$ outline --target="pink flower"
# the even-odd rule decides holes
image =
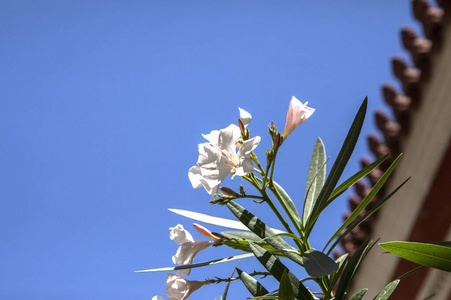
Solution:
[[[191,294],[205,284],[205,282],[195,281],[190,281],[178,276],[171,274],[167,274],[167,283],[165,292],[169,293],[168,298],[171,300],[184,300],[188,298]]]
[[[203,241],[195,240],[187,230],[186,231],[180,223],[175,227],[170,228],[171,231],[170,236],[171,240],[174,240],[176,243],[181,245],[178,249],[176,254],[172,257],[173,263],[180,265],[192,264],[193,261],[198,252],[210,246],[214,242],[210,241]],[[177,275],[188,276],[190,273],[191,269],[177,270]]]
[[[308,101],[303,104],[293,96],[290,102],[288,112],[287,111],[286,124],[284,130],[283,137],[284,139],[297,127],[311,117],[315,109],[307,107]]]

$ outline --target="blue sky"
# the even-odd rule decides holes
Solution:
[[[0,212],[0,282],[0,299],[151,299],[153,295],[164,295],[166,273],[134,274],[134,270],[172,266],[171,258],[178,246],[169,239],[169,228],[181,222],[198,240],[189,220],[170,213],[166,208],[180,208],[231,218],[226,208],[209,204],[209,195],[203,190],[192,190],[186,172],[197,161],[197,144],[203,142],[202,134],[237,122],[239,106],[252,114],[251,135],[261,135],[262,141],[256,152],[261,159],[270,143],[266,127],[273,120],[282,131],[289,101],[292,95],[316,108],[315,115],[290,136],[279,155],[275,178],[302,206],[309,157],[316,138],[321,136],[333,163],[354,115],[365,96],[369,97],[369,112],[385,107],[379,90],[382,83],[395,82],[391,73],[390,57],[397,54],[407,56],[400,43],[399,29],[406,25],[418,28],[412,17],[410,1],[317,1],[313,4],[303,1],[71,1],[0,1],[0,187],[2,208]],[[347,208],[346,197],[342,197],[320,219],[312,240],[313,246],[319,248],[338,227]],[[368,114],[362,135],[345,176],[350,176],[359,169],[358,158],[369,154],[364,135],[375,131],[373,116]],[[215,276],[228,277],[235,264],[230,263],[213,268],[193,270],[189,279],[201,280]],[[212,299],[222,294],[224,285],[203,287],[189,299]],[[221,247],[200,252],[197,262],[233,254],[232,250]],[[274,227],[280,227],[263,206],[241,203]],[[244,298],[242,285],[237,282],[231,286],[230,299]],[[236,189],[242,182],[238,177],[223,184]],[[253,271],[258,265],[245,261],[241,267]]]

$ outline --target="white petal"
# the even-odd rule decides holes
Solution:
[[[206,143],[202,143],[204,144],[199,144],[198,148],[199,150],[199,155],[198,159],[197,164],[202,167],[208,167],[206,168],[215,167],[216,160],[219,160],[220,156],[219,152],[219,148],[211,145],[212,144]]]
[[[159,295],[155,296],[151,299],[154,300],[166,300],[161,296],[157,296]]]
[[[170,233],[170,239],[175,241],[177,244],[181,244],[189,242],[194,242],[194,240],[190,233],[186,230],[184,228],[181,224],[176,225],[178,226],[172,227],[170,228],[171,232]]]
[[[203,137],[208,140],[210,144],[216,145],[218,144],[219,130],[214,130],[207,134],[202,134]]]
[[[236,145],[241,135],[241,133],[239,127],[233,124],[232,124],[227,127],[228,128],[222,129],[221,129],[219,134],[218,145],[220,149],[229,153],[235,153]]]
[[[239,176],[243,176],[252,172],[253,172],[254,168],[252,160],[249,158],[245,158],[240,165],[240,166],[236,168],[236,172],[235,175]]]
[[[254,138],[244,141],[237,154],[240,158],[244,157],[246,158],[250,157],[250,153],[257,147],[261,140],[262,139],[258,136],[254,137]]]
[[[245,127],[245,129],[250,122],[252,118],[251,114],[244,110],[240,108],[239,107],[240,114],[240,118],[243,123],[243,124]]]
[[[190,168],[188,173],[189,179],[194,189],[199,188],[202,186],[203,186],[202,181],[203,177],[202,176],[200,167],[196,166],[194,166]]]

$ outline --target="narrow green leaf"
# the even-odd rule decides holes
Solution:
[[[228,281],[225,287],[222,298],[219,299],[221,300],[226,300],[226,299],[231,282],[232,281]],[[237,269],[237,268],[240,263],[240,261],[239,261],[233,270],[230,276],[229,275],[229,279],[234,277],[233,276],[233,275]]]
[[[403,242],[395,241],[393,242],[381,243],[380,246],[391,253],[418,264],[430,267],[449,272],[451,272],[451,248],[446,246],[439,245],[427,243],[407,242]]]
[[[405,278],[422,269],[427,268],[424,266],[421,266],[417,267],[403,274],[396,279],[399,279],[400,280]]]
[[[410,180],[410,177],[409,177],[387,196],[381,201],[378,203],[370,210],[364,214],[361,218],[354,222],[348,225],[346,230],[342,233],[340,235],[331,247],[327,253],[329,255],[332,251],[345,236],[353,229],[359,225],[369,217],[381,208],[399,189],[409,180]],[[324,252],[327,246],[327,245],[326,245],[323,250]]]
[[[245,209],[245,208],[233,201],[230,201],[226,204],[229,209],[235,216],[239,220],[250,230],[265,241],[276,249],[280,249],[281,250],[285,249],[296,250],[292,247],[281,238],[275,235],[274,231],[254,215]],[[284,255],[295,262],[301,265],[303,264],[301,256],[293,253],[287,252]]]
[[[324,184],[326,173],[326,169],[325,165],[326,159],[326,155],[324,145],[321,139],[318,137],[314,146],[310,162],[308,174],[307,179],[307,183],[306,187],[308,187],[305,198],[303,212],[303,217],[302,219],[304,223],[309,217],[313,209],[316,200]]]
[[[159,268],[143,270],[133,272],[137,273],[160,272],[165,272],[169,271],[186,269],[202,267],[210,265],[218,264],[232,261],[250,257],[255,256],[251,253],[247,253],[249,254],[244,254],[228,257],[227,258],[217,259],[209,261],[186,265],[171,267]]]
[[[314,249],[304,252],[303,257],[304,266],[306,270],[309,275],[315,278],[326,276],[338,270],[338,265],[330,257],[325,254]]]
[[[291,282],[289,276],[288,278],[287,270],[284,270],[282,277],[280,281],[279,290],[279,295],[278,299],[282,300],[295,300],[295,299],[292,287],[291,286]]]
[[[257,280],[245,272],[237,268],[237,271],[240,279],[251,294],[253,296],[262,296],[268,294],[268,292],[264,287],[264,286],[260,284]]]
[[[240,250],[238,251],[252,252],[249,245],[250,242],[257,244],[266,250],[274,250],[276,249],[272,246],[266,243],[246,240],[241,240],[234,239],[230,240],[227,240],[223,241],[223,244],[233,249]]]
[[[325,300],[329,300],[331,296],[331,293],[342,273],[346,264],[348,257],[348,253],[345,253],[345,254],[339,257],[335,262],[338,264],[339,268],[335,273],[329,275],[329,288],[324,299]]]
[[[228,238],[233,239],[244,239],[249,241],[262,242],[263,242],[263,240],[255,234],[251,232],[247,231],[224,231],[220,234]],[[246,230],[248,230],[247,227]]]
[[[362,298],[368,290],[367,288],[364,288],[360,290],[355,293],[349,300],[361,300]]]
[[[334,300],[340,300],[344,299],[345,294],[353,278],[359,267],[362,260],[371,249],[375,243],[371,243],[368,239],[359,247],[349,260],[344,269],[339,281],[337,289]]]
[[[278,258],[266,251],[262,248],[257,245],[251,243],[250,245],[253,252],[255,256],[264,267],[280,282],[282,278],[284,271],[287,272],[288,277],[292,287],[294,293],[297,299],[302,300],[312,300],[313,298],[312,294],[308,290],[302,283],[286,266],[282,264]]]
[[[344,170],[354,149],[360,133],[366,113],[367,105],[367,98],[365,98],[348,132],[347,136],[327,178],[325,183],[318,196],[309,218],[306,222],[307,236],[308,237],[321,212],[325,208],[325,204],[329,198],[330,195],[334,189]]]
[[[379,292],[377,296],[373,299],[376,300],[385,300],[389,298],[392,293],[393,293],[400,281],[399,279],[398,279],[391,282],[383,288],[383,290]]]
[[[273,185],[274,187],[281,197],[289,211],[287,212],[290,213],[297,222],[300,222],[300,219],[299,214],[293,201],[292,200],[286,192],[279,184],[274,181],[273,180]]]
[[[386,154],[386,155],[380,158],[363,169],[356,173],[345,181],[332,191],[332,192],[329,197],[328,202],[331,202],[362,178],[367,175],[382,163],[388,158],[389,154]]]
[[[371,190],[354,210],[351,214],[329,240],[323,249],[326,249],[329,244],[346,229],[347,225],[348,227],[360,213],[369,203],[374,197],[380,189],[391,174],[398,163],[402,154],[400,154],[391,165],[387,170],[381,177],[377,183],[375,184]]]

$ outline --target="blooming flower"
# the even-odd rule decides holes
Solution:
[[[167,274],[167,283],[165,292],[169,293],[168,298],[171,300],[184,300],[188,298],[191,294],[205,284],[207,282],[194,281],[190,281],[172,274]]]
[[[227,176],[243,176],[253,171],[253,163],[250,157],[251,152],[257,147],[261,139],[259,136],[253,138],[245,141],[240,142],[240,148],[236,153],[236,146],[241,137],[241,133],[238,126],[231,124],[227,128],[213,131],[209,134],[202,136],[209,141],[199,145],[199,156],[197,164],[190,169],[188,175],[194,189],[203,186],[210,195],[214,196],[217,192],[220,184]]]
[[[178,249],[176,253],[172,258],[174,264],[183,265],[192,264],[194,258],[198,252],[210,246],[214,242],[210,241],[203,241],[195,240],[187,230],[186,231],[180,223],[177,226],[170,228],[170,238],[176,242],[176,243],[181,245]],[[177,275],[189,276],[191,269],[177,270]]]
[[[290,102],[288,112],[287,111],[286,124],[284,130],[283,137],[284,139],[297,127],[311,117],[315,109],[307,107],[308,103],[303,104],[297,99],[293,96]]]

